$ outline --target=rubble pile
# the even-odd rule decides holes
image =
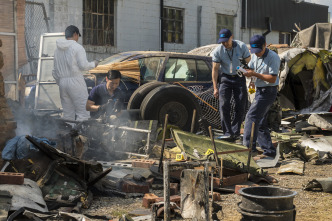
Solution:
[[[209,126],[194,134],[194,120],[192,121],[191,132],[184,131],[173,125],[168,124],[168,113],[163,126],[156,120],[143,120],[133,117],[129,117],[126,111],[119,117],[103,115],[102,117],[81,122],[62,120],[58,114],[50,113],[34,113],[21,107],[15,101],[7,102],[4,96],[4,83],[0,72],[0,149],[4,146],[0,163],[0,220],[21,218],[39,220],[172,220],[194,219],[201,220],[220,220],[227,216],[227,205],[234,213],[236,204],[239,206],[237,217],[258,216],[287,216],[287,220],[294,220],[298,209],[297,195],[305,195],[304,191],[315,191],[332,192],[332,179],[318,174],[302,182],[302,189],[297,186],[297,177],[287,188],[296,190],[289,190],[280,184],[289,178],[285,174],[304,177],[308,174],[307,165],[320,167],[332,164],[332,111],[331,63],[332,55],[329,51],[295,48],[287,50],[283,46],[280,88],[281,104],[276,99],[272,112],[271,138],[278,155],[274,158],[269,157],[255,160],[250,150],[237,141],[229,142],[214,139],[222,132]],[[253,210],[248,200],[248,193],[252,193],[255,203],[259,199],[263,199],[267,202]],[[284,199],[290,197],[287,207],[280,208],[270,201]],[[191,53],[208,53],[214,48],[211,46],[195,50]],[[25,132],[15,137],[16,122],[20,129],[16,131]],[[3,59],[0,51],[0,69],[3,65]],[[233,205],[227,201],[230,197],[234,199]],[[273,195],[265,189],[273,189]],[[275,45],[276,51],[282,47]]]

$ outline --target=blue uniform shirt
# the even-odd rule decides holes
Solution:
[[[277,86],[279,83],[279,79],[278,75],[280,66],[280,60],[279,56],[275,52],[270,50],[266,48],[266,50],[262,57],[258,58],[254,53],[253,55],[250,62],[249,61],[248,67],[252,69],[257,73],[264,74],[268,74],[277,76],[276,82],[274,83],[269,83],[260,79],[257,78],[255,85],[256,87]]]
[[[236,67],[241,65],[239,58],[244,59],[250,57],[250,54],[248,49],[246,45],[242,42],[237,40],[233,40],[233,44],[232,49],[228,50],[221,43],[217,48],[216,47],[212,53],[212,61],[216,63],[220,63],[220,68],[222,72],[223,73],[232,75],[236,75]]]
[[[111,99],[115,102],[116,100],[120,100],[123,104],[123,97],[121,89],[117,88],[114,90],[113,95],[110,95],[106,87],[106,83],[95,86],[93,89],[92,89],[89,95],[88,100],[92,101],[96,104],[94,105],[101,105],[105,104]],[[99,116],[101,114],[97,112],[91,112],[91,117],[95,118]]]

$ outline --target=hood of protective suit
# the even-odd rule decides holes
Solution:
[[[71,45],[76,43],[77,42],[73,40],[61,39],[57,39],[56,41],[56,45],[59,50],[67,50]]]

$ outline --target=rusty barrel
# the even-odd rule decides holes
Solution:
[[[293,199],[298,192],[287,189],[277,187],[269,186],[264,186],[260,187],[251,187],[240,189],[239,192],[242,197],[242,201],[238,205],[238,210],[242,215],[242,221],[248,220],[271,221],[294,221],[296,214],[295,206],[293,204]]]

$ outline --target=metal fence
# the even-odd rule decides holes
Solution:
[[[28,60],[32,74],[37,74],[38,61],[40,44],[40,36],[45,33],[50,33],[49,23],[48,25],[48,19],[45,8],[44,3],[41,3],[26,1],[25,20],[25,37]]]

